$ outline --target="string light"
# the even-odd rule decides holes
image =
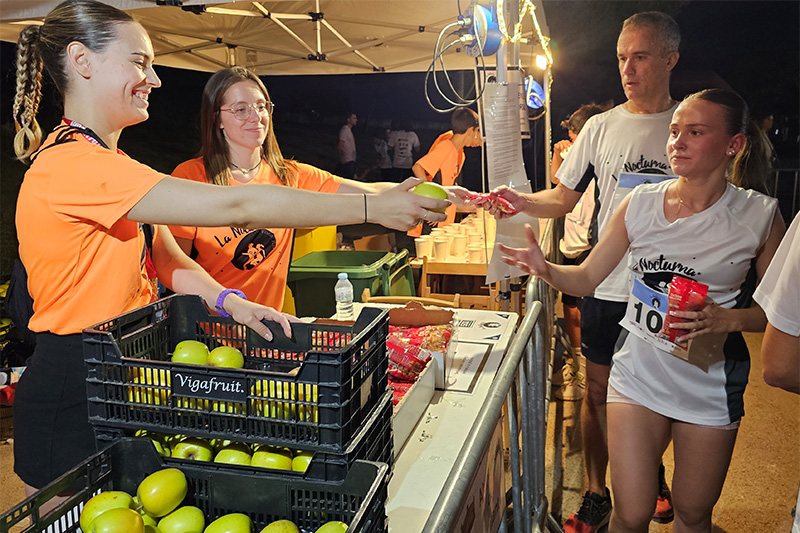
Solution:
[[[507,26],[504,15],[504,0],[497,0],[497,12],[499,29],[506,41],[511,43],[519,41],[522,37],[522,22],[526,14],[530,13],[538,39],[541,45],[549,66],[553,64],[553,60],[551,51],[549,47],[549,38],[544,37],[535,12],[536,8],[532,0],[521,0],[521,7],[517,23],[514,28],[514,35],[509,35]]]

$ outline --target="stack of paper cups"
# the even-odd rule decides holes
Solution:
[[[467,246],[468,256],[468,263],[481,263],[485,262],[484,257],[484,248],[482,244],[470,244]]]
[[[415,238],[416,253],[417,257],[427,257],[432,260],[433,256],[433,240],[429,237],[425,236],[423,237]]]
[[[453,236],[452,241],[452,246],[451,253],[456,259],[463,260],[466,252],[467,236],[462,234],[458,234]]]
[[[433,256],[436,261],[444,261],[448,258],[450,243],[450,239],[444,236],[438,237],[439,236],[433,238]]]

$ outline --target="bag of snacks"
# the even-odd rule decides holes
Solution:
[[[678,275],[674,275],[671,281],[668,296],[668,311],[698,311],[702,308],[708,293],[708,285]],[[672,328],[672,324],[684,322],[685,319],[673,316],[668,312],[665,317],[664,324],[658,335],[663,338],[667,338],[674,343],[677,337],[686,334],[687,330]]]

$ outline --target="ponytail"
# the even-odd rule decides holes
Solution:
[[[743,148],[732,161],[729,168],[728,180],[733,184],[745,189],[751,189],[765,194],[769,194],[767,186],[771,165],[773,147],[763,131],[750,119],[747,124],[745,133],[747,140]]]
[[[27,160],[40,147],[42,140],[42,131],[36,119],[37,114],[42,95],[42,78],[43,62],[39,48],[40,38],[40,26],[28,26],[20,34],[17,53],[16,93],[13,105],[13,116],[15,124],[16,133],[13,144],[15,153],[19,160]]]

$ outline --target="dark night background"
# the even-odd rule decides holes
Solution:
[[[551,121],[554,142],[566,136],[558,124],[581,104],[591,102],[624,102],[615,56],[616,41],[623,19],[638,11],[661,10],[674,16],[682,31],[681,57],[673,74],[672,95],[676,100],[696,90],[712,86],[730,86],[748,100],[755,115],[774,115],[774,126],[769,135],[776,149],[780,168],[798,169],[800,139],[800,1],[583,1],[543,0],[554,56]],[[275,104],[274,127],[284,155],[330,170],[335,167],[337,134],[347,112],[357,112],[360,121],[354,131],[358,145],[359,172],[367,169],[374,158],[371,139],[386,130],[393,119],[410,118],[425,152],[437,135],[449,128],[449,115],[436,114],[426,103],[423,88],[424,74],[372,74],[331,76],[262,76]],[[119,146],[132,157],[167,173],[199,149],[198,116],[201,90],[210,73],[156,67],[164,85],[150,96],[150,120],[125,130]],[[11,106],[14,94],[14,44],[0,43],[0,223],[0,278],[7,275],[17,250],[12,211],[25,166],[13,160]],[[536,188],[544,186],[542,121],[532,121],[532,139],[523,143],[527,171]],[[39,118],[45,132],[53,128],[61,116],[54,89],[48,83]],[[468,149],[463,178],[466,186],[480,188],[480,149]],[[471,86],[473,73],[463,75],[463,85]],[[522,46],[523,62],[532,57]]]

